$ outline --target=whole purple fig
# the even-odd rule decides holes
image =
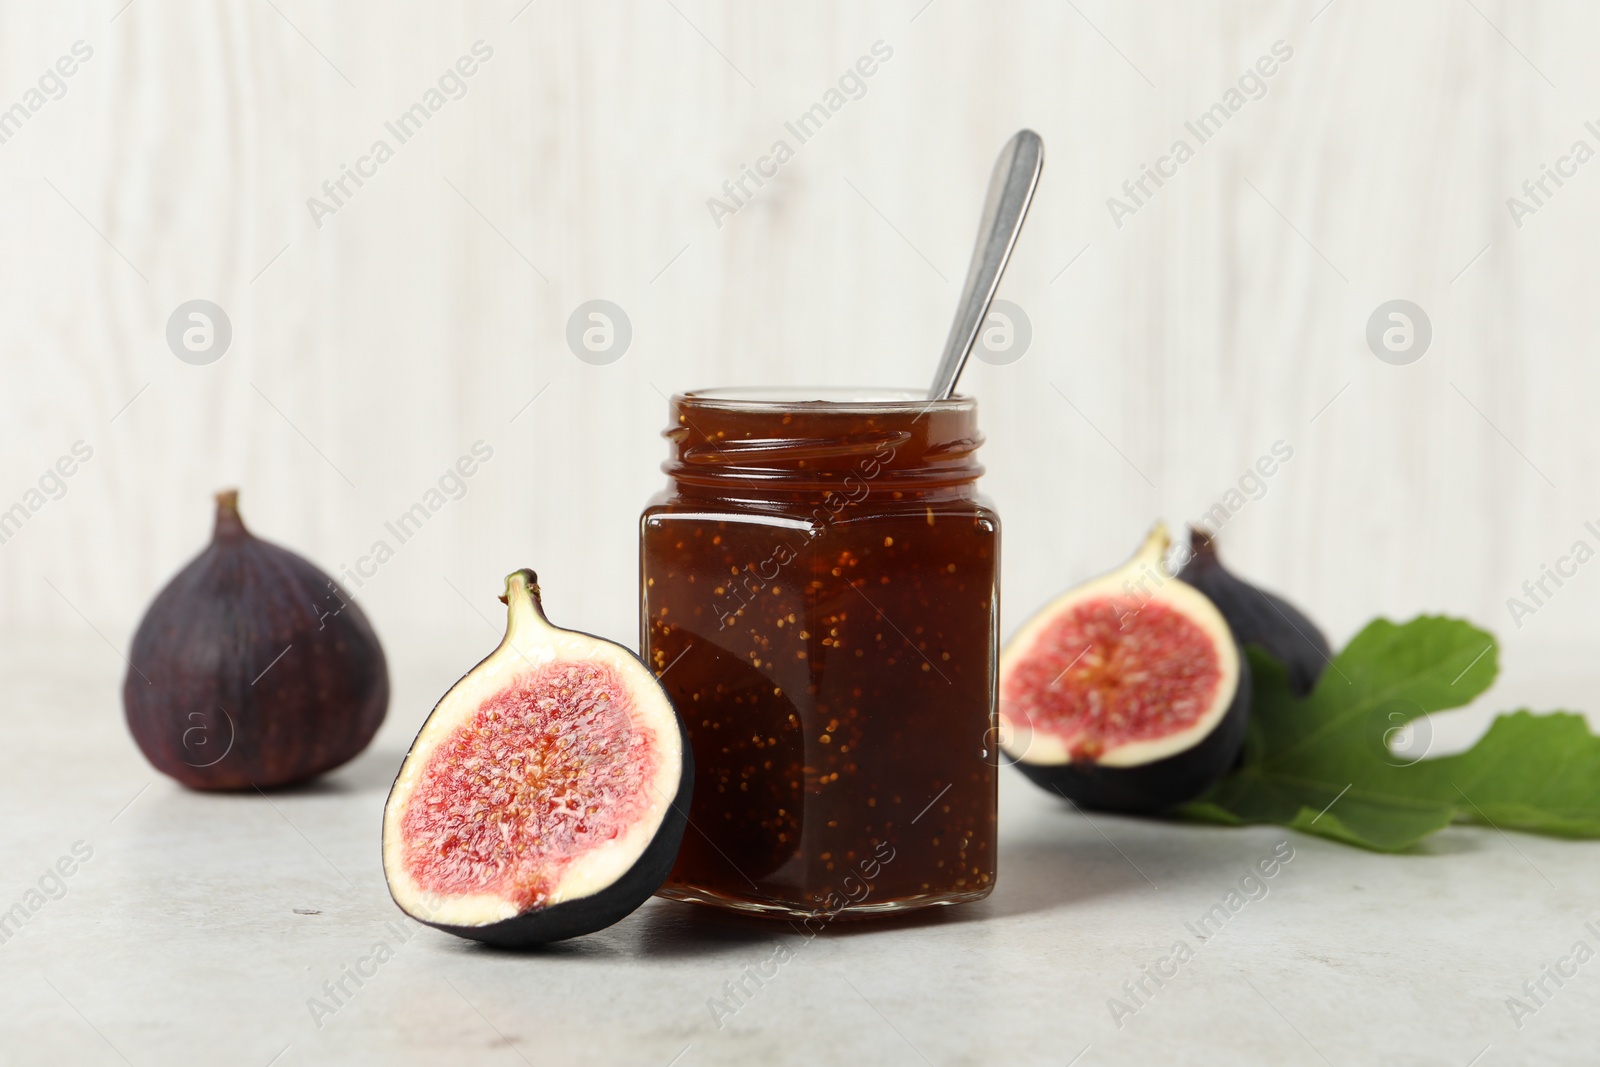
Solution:
[[[1241,646],[1253,644],[1262,648],[1286,668],[1291,691],[1299,698],[1310,694],[1331,656],[1329,643],[1323,633],[1305,614],[1284,599],[1244,582],[1221,565],[1213,539],[1203,532],[1190,527],[1190,555],[1176,576],[1200,590],[1217,606]]]
[[[123,695],[128,726],[145,757],[159,770],[193,788],[222,790],[282,786],[306,780],[348,762],[369,743],[384,719],[390,692],[384,653],[366,617],[333,580],[299,555],[254,537],[240,520],[236,490],[218,493],[213,541],[156,596],[135,633]]]

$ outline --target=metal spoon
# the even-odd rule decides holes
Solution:
[[[999,154],[990,181],[974,251],[958,307],[928,399],[949,399],[985,320],[1036,189],[1043,163],[1043,142],[1033,130],[1023,129],[1010,139]]]

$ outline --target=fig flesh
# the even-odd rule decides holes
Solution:
[[[1229,624],[1239,645],[1258,645],[1286,668],[1291,691],[1299,698],[1311,693],[1332,655],[1326,636],[1305,614],[1284,599],[1244,582],[1225,568],[1219,558],[1213,538],[1191,526],[1189,555],[1177,576],[1200,590],[1213,602]]]
[[[500,645],[449,690],[429,715],[397,774],[384,813],[383,860],[388,888],[397,905],[414,919],[453,934],[503,947],[530,947],[598,931],[633,912],[666,881],[684,832],[693,783],[692,758],[683,727],[659,681],[629,649],[594,636],[553,626],[545,617],[534,572],[521,569],[506,578],[507,631]]]
[[[1127,813],[1155,813],[1195,798],[1229,770],[1241,750],[1249,715],[1249,668],[1221,613],[1201,592],[1172,576],[1163,565],[1170,538],[1159,524],[1139,551],[1125,566],[1063,593],[1027,622],[1005,647],[1000,660],[1000,718],[1002,750],[1029,779],[1084,807]]]
[[[200,789],[270,788],[300,782],[342,765],[364,749],[383,722],[390,694],[384,653],[366,617],[331,578],[297,554],[254,537],[242,524],[235,491],[218,493],[213,542],[170,581],[150,605],[134,636],[123,691],[126,719],[134,739],[153,766],[188,786]]]

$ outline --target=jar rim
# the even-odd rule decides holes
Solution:
[[[960,396],[939,400],[928,400],[926,389],[837,386],[738,386],[691,390],[675,394],[672,401],[677,405],[747,412],[816,412],[826,410],[842,410],[859,413],[882,412],[891,413],[971,410],[975,405],[974,397]]]

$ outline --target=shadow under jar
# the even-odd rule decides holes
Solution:
[[[685,721],[697,766],[689,828],[662,896],[744,911],[806,917],[869,914],[980,899],[993,890],[995,871],[999,521],[977,491],[979,433],[972,399],[927,402],[918,392],[742,389],[681,393],[670,400],[668,488],[649,503],[641,519],[642,647]]]

